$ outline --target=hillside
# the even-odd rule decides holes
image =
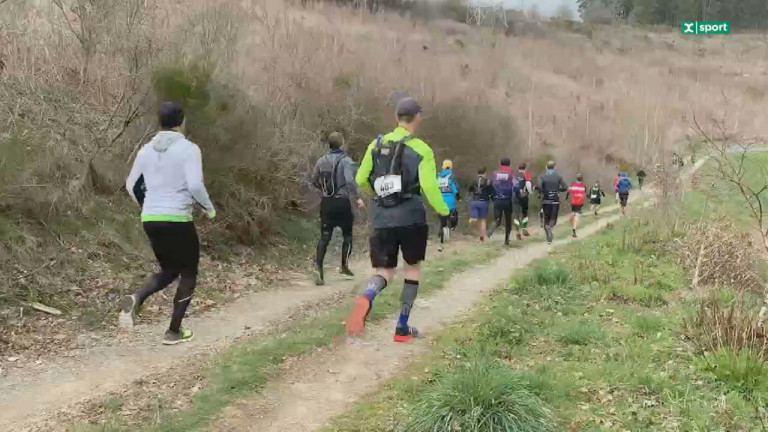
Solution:
[[[160,99],[182,100],[188,112],[188,136],[203,149],[206,179],[221,215],[217,221],[201,223],[205,254],[200,294],[200,309],[264,288],[282,277],[287,265],[302,266],[310,250],[303,247],[314,238],[314,213],[300,182],[314,157],[324,150],[318,140],[324,130],[339,129],[345,134],[354,157],[372,137],[391,126],[392,102],[405,92],[420,98],[428,115],[422,137],[434,147],[438,158],[452,157],[461,175],[471,175],[479,165],[494,166],[502,155],[540,167],[547,158],[556,158],[567,176],[582,171],[607,183],[617,170],[668,163],[671,151],[693,152],[697,140],[687,140],[693,115],[749,137],[765,134],[766,40],[749,34],[693,39],[674,32],[642,30],[624,26],[575,26],[564,23],[525,22],[508,35],[438,18],[427,21],[389,13],[373,15],[319,4],[305,8],[277,1],[104,1],[85,8],[80,1],[9,1],[0,3],[0,254],[0,327],[0,353],[69,345],[68,338],[83,328],[110,330],[116,300],[151,270],[150,254],[138,222],[138,211],[121,188],[135,151],[156,130],[152,113]],[[62,309],[61,318],[30,310],[29,301]],[[272,265],[280,255],[294,257],[279,268]]]

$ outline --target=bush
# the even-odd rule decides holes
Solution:
[[[555,430],[554,420],[551,411],[529,388],[528,380],[489,356],[478,353],[468,363],[452,371],[439,379],[424,392],[410,410],[410,420],[405,430],[409,432],[452,432],[456,431],[469,432],[542,432]]]
[[[715,379],[724,383],[734,390],[749,396],[768,391],[768,367],[758,355],[750,350],[735,351],[730,349],[722,349],[713,353],[705,355],[697,359],[697,366]]]
[[[707,299],[702,302],[693,316],[684,320],[684,329],[687,335],[696,345],[701,352],[715,352],[727,349],[736,352],[743,350],[748,350],[764,359],[768,358],[768,342],[765,337],[764,329],[758,325],[758,304],[753,304],[749,296],[741,295],[736,301],[731,301],[729,305],[725,305],[716,291]]]

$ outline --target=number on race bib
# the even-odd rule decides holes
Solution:
[[[439,187],[441,188],[445,188],[450,186],[450,179],[447,177],[440,177],[439,180]]]
[[[374,182],[374,189],[377,196],[381,197],[385,197],[402,191],[402,180],[401,176],[397,175],[388,175],[377,178]]]

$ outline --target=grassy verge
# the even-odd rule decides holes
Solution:
[[[320,347],[332,345],[336,337],[344,332],[342,321],[348,311],[345,305],[334,309],[320,317],[304,322],[280,336],[267,339],[255,338],[234,346],[214,361],[208,370],[203,372],[207,386],[196,394],[190,407],[182,411],[174,410],[174,401],[157,401],[157,409],[141,418],[128,422],[120,415],[121,401],[111,398],[105,402],[105,409],[109,412],[107,421],[100,425],[77,424],[72,427],[76,431],[101,431],[106,432],[143,430],[152,431],[180,431],[203,430],[214,421],[223,408],[239,398],[250,396],[259,391],[269,378],[279,370],[279,366],[288,358],[309,353]],[[420,288],[424,295],[439,289],[455,274],[478,264],[486,262],[499,254],[496,248],[469,247],[463,250],[447,252],[439,258],[426,262]],[[381,293],[369,320],[376,321],[395,312],[400,307],[399,290],[396,286]]]
[[[693,315],[699,300],[682,294],[689,285],[687,275],[666,247],[670,239],[649,222],[625,221],[591,238],[553,253],[549,258],[537,262],[502,289],[470,319],[449,329],[436,341],[434,352],[410,369],[410,373],[387,384],[385,388],[334,421],[327,431],[388,431],[415,430],[412,426],[427,419],[433,431],[450,431],[458,425],[464,431],[529,430],[763,430],[755,401],[760,401],[768,378],[762,364],[747,354],[700,355],[685,338],[684,321]],[[492,415],[501,405],[500,398],[487,398],[494,386],[463,387],[470,404],[436,403],[455,391],[453,383],[473,369],[489,363],[503,368],[509,376],[489,371],[500,382],[513,384],[523,400],[539,413],[527,427],[509,421],[492,427],[472,422],[477,413]]]

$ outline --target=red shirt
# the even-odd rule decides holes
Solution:
[[[586,188],[584,184],[580,182],[574,182],[568,190],[571,195],[571,205],[583,205],[585,201],[586,195]]]

